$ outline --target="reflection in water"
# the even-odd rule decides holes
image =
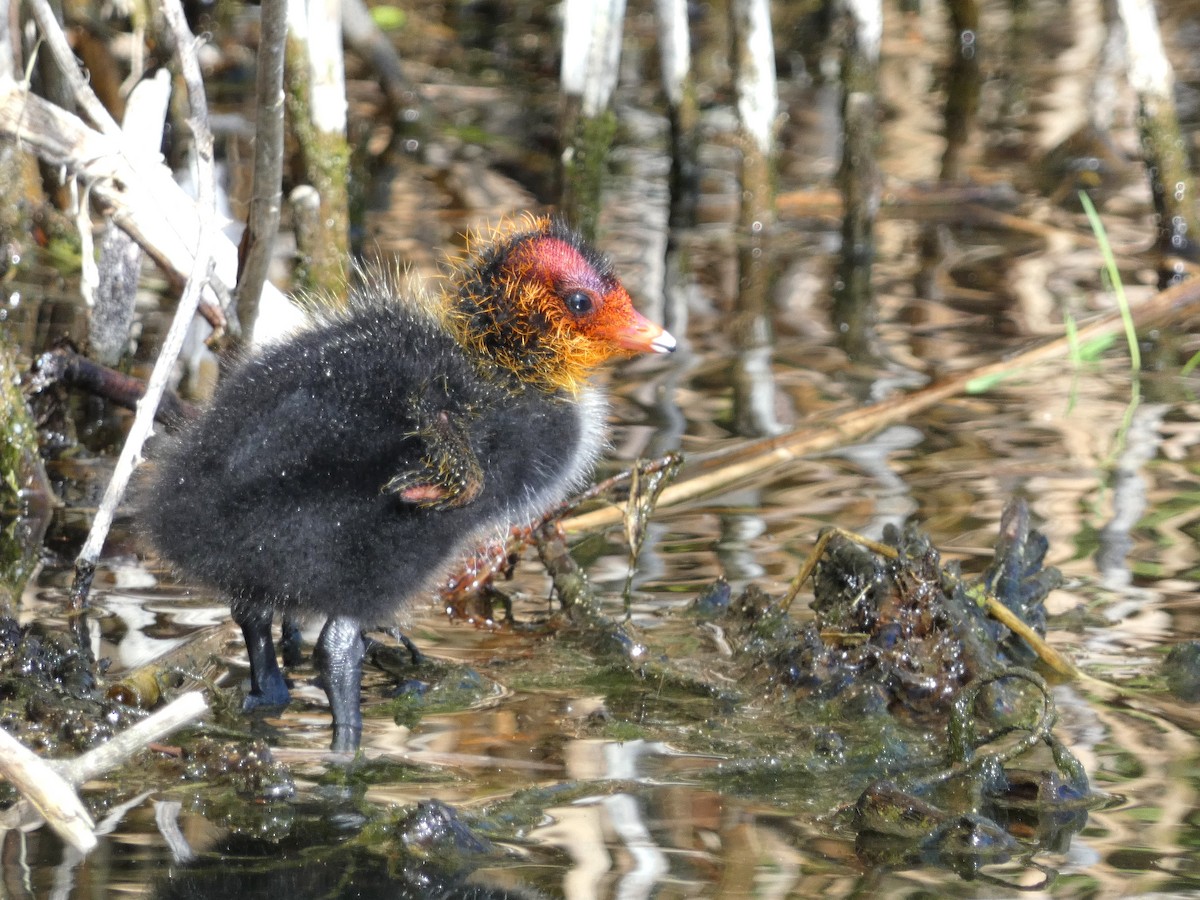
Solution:
[[[739,588],[765,574],[765,570],[759,558],[760,543],[755,542],[767,532],[767,527],[761,516],[754,513],[740,514],[731,512],[720,516],[720,539],[715,549],[724,577],[733,585]],[[753,488],[727,493],[724,498],[731,509],[754,510],[762,507],[762,492]]]
[[[1132,411],[1128,429],[1124,435],[1124,446],[1114,468],[1112,479],[1112,516],[1099,532],[1095,561],[1101,582],[1107,589],[1124,592],[1132,583],[1129,555],[1134,547],[1134,539],[1131,533],[1148,509],[1147,480],[1143,473],[1146,466],[1157,457],[1162,440],[1161,425],[1167,408],[1158,404],[1143,404]]]
[[[292,841],[279,842],[235,834],[215,844],[197,861],[173,868],[161,881],[153,896],[159,900],[230,900],[235,897],[255,900],[432,900],[536,900],[546,895],[528,887],[489,884],[485,877],[477,882],[472,870],[454,871],[414,858],[392,858],[356,843],[331,849],[321,841],[308,845]]]
[[[899,528],[917,512],[917,505],[912,496],[911,489],[903,477],[889,461],[889,457],[896,453],[913,449],[922,441],[923,435],[916,429],[905,426],[895,426],[880,433],[867,442],[842,448],[835,454],[855,463],[870,477],[876,480],[877,488],[872,494],[875,514],[869,525],[860,528],[859,533],[875,538],[882,536],[885,527],[889,525]]]
[[[877,155],[879,135],[878,116],[879,60],[883,7],[876,1],[849,4],[844,30],[841,81],[842,91],[842,151],[838,179],[844,210],[841,228],[842,244],[832,292],[832,319],[839,336],[838,344],[852,361],[867,362],[875,352],[875,325],[878,317],[872,278],[876,247],[875,226],[882,188]]]
[[[954,0],[948,4],[954,36],[949,53],[950,58],[945,80],[947,91],[944,113],[946,145],[942,156],[940,179],[945,182],[959,182],[966,172],[962,156],[968,149],[968,140],[978,112],[983,79],[980,64],[982,53],[980,46],[980,12],[977,0]]]
[[[777,397],[773,365],[775,339],[769,315],[770,299],[776,276],[776,267],[768,252],[770,244],[759,223],[752,227],[737,255],[739,289],[736,295],[732,335],[734,357],[730,375],[732,391],[733,429],[739,435],[750,438],[770,436],[784,431],[777,415]],[[721,539],[716,549],[724,577],[738,585],[761,576],[764,570],[757,560],[754,539],[767,531],[762,518],[754,511],[762,508],[761,488],[747,487],[725,496],[725,506],[739,512],[727,512],[720,517]]]

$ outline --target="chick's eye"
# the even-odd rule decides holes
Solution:
[[[594,300],[590,295],[582,291],[574,291],[566,296],[564,300],[565,308],[572,314],[576,316],[582,316],[591,312],[594,308]]]

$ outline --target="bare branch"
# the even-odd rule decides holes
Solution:
[[[94,823],[70,784],[48,764],[4,730],[0,728],[0,772],[37,811],[62,839],[81,853],[85,853],[96,846],[97,840],[93,832]]]
[[[283,80],[286,36],[287,32],[286,0],[263,0],[261,7],[261,23],[256,82],[257,110],[252,194],[243,244],[244,255],[236,291],[237,312],[244,337],[250,336],[258,312],[259,298],[265,282],[280,219],[284,124],[284,103]]]
[[[211,249],[215,241],[215,179],[212,136],[208,121],[208,112],[202,77],[195,51],[195,38],[190,34],[180,0],[164,0],[164,10],[175,37],[189,100],[190,112],[188,121],[192,131],[198,169],[197,181],[199,198],[195,211],[198,221],[198,235],[190,274],[170,329],[165,339],[129,433],[84,545],[76,561],[70,602],[75,609],[84,605],[98,558],[118,504],[123,496],[133,470],[141,459],[142,448],[152,429],[156,409],[171,375],[213,264]]]
[[[61,26],[47,0],[27,0],[29,8],[49,49],[70,87],[75,100],[91,121],[103,134],[114,135],[120,132],[120,128],[88,84],[82,73]]]

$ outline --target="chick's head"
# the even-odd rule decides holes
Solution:
[[[548,218],[523,219],[520,230],[495,232],[489,242],[470,257],[461,280],[452,322],[460,341],[527,382],[548,388],[577,392],[592,369],[615,355],[636,352],[670,352],[676,343],[668,333],[638,313],[607,259],[567,227]]]

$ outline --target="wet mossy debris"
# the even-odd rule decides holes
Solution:
[[[1037,655],[1025,642],[983,611],[982,599],[990,594],[1040,634],[1045,633],[1045,597],[1063,581],[1058,570],[1045,566],[1046,538],[1030,526],[1027,506],[1018,499],[1005,509],[993,562],[978,577],[964,577],[955,565],[945,565],[925,534],[914,526],[886,529],[883,543],[895,549],[894,559],[881,556],[840,534],[832,536],[814,573],[813,618],[804,624],[753,585],[735,599],[717,589],[704,595],[694,608],[700,616],[722,629],[739,663],[743,691],[756,684],[776,703],[772,718],[780,728],[791,721],[793,739],[787,753],[736,759],[719,767],[712,776],[721,789],[798,803],[857,836],[860,853],[879,864],[941,864],[965,872],[1027,852],[1065,846],[1069,835],[1085,825],[1088,809],[1100,803],[1081,765],[1053,732],[1057,715],[1049,687],[1035,669]]]
[[[40,623],[23,626],[8,616],[0,617],[0,726],[40,755],[61,759],[78,756],[111,740],[114,736],[145,718],[147,712],[106,695],[104,676],[108,661],[96,662],[70,632],[57,631]],[[204,784],[220,792],[229,789],[238,797],[263,800],[290,797],[295,791],[290,771],[273,760],[269,747],[260,741],[209,733],[202,729],[192,729],[175,736],[170,745],[157,745],[128,765],[114,780],[118,793],[143,785]]]

